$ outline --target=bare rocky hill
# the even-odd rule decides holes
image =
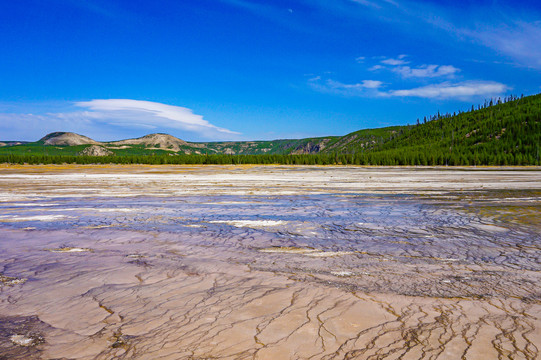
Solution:
[[[40,139],[39,141],[46,145],[64,145],[71,146],[91,144],[96,145],[100,144],[100,143],[88,137],[74,133],[70,132],[53,132]]]
[[[170,135],[166,134],[157,133],[155,134],[150,134],[139,138],[123,140],[119,141],[111,142],[107,143],[107,145],[117,146],[128,145],[142,145],[148,147],[164,150],[179,151],[182,146],[196,147],[197,144],[187,143],[186,141],[182,140]]]

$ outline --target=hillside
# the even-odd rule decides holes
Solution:
[[[157,133],[155,134],[150,134],[139,138],[110,142],[106,143],[108,147],[113,148],[116,146],[122,147],[128,145],[141,145],[146,148],[157,150],[168,150],[178,152],[181,148],[190,146],[187,142],[170,135]]]
[[[53,157],[64,156],[95,157],[102,156],[114,161],[174,163],[229,163],[291,163],[322,164],[331,163],[354,164],[401,165],[540,165],[541,115],[541,94],[532,96],[491,101],[467,112],[431,116],[411,125],[360,130],[346,135],[300,139],[285,139],[269,141],[188,142],[167,134],[151,134],[139,138],[108,142],[99,142],[85,136],[72,133],[60,132],[52,133],[33,143],[0,142],[0,155],[4,161],[25,161],[29,156]],[[149,155],[155,157],[151,159],[142,158]],[[245,157],[231,157],[238,154]]]
[[[286,139],[267,141],[223,142],[213,142],[201,143],[209,153],[236,155],[248,155],[271,154],[315,154],[321,152],[329,144],[337,141],[339,137],[330,136],[328,137],[297,139]]]
[[[540,159],[541,123],[541,94],[517,99],[512,99],[492,105],[488,103],[470,111],[457,114],[436,115],[429,119],[424,120],[417,125],[379,129],[388,131],[374,138],[374,142],[368,152],[387,162],[392,162],[391,158],[398,160],[402,157],[415,157],[415,164],[427,164],[432,163],[453,165],[464,164],[538,164]],[[368,151],[357,141],[335,148],[337,153],[361,153]],[[399,160],[397,164],[403,164]]]

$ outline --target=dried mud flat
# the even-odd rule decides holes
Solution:
[[[541,346],[541,173],[540,169],[448,169],[331,167],[137,166],[4,166],[0,168],[0,359],[538,359]]]

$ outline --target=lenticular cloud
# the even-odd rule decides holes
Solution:
[[[194,114],[191,109],[154,102],[128,99],[96,99],[91,101],[75,102],[76,106],[88,109],[86,115],[94,119],[117,125],[135,126],[144,127],[163,127],[176,128],[184,130],[191,131],[205,135],[218,134],[238,134],[238,133],[227,129],[218,127],[203,119],[201,115]]]

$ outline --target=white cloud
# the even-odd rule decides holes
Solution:
[[[452,98],[465,99],[479,96],[483,96],[487,97],[499,95],[510,89],[505,85],[497,82],[487,81],[464,81],[466,82],[454,83],[450,83],[446,82],[438,84],[434,84],[410,89],[392,90],[381,94],[382,96],[403,97],[417,97],[435,99],[447,99]]]
[[[364,80],[360,83],[352,84],[346,84],[336,81],[329,79],[326,84],[332,88],[339,89],[376,89],[382,86],[383,82],[375,80]]]
[[[400,66],[392,68],[391,71],[395,72],[405,78],[431,78],[445,76],[451,76],[455,74],[461,70],[451,65],[436,65],[432,64],[430,65],[422,65],[416,68],[412,68],[408,66]]]
[[[379,65],[375,65],[369,68],[368,70],[371,71],[375,71],[383,69],[385,69],[385,67],[381,65],[377,64]]]
[[[237,133],[211,124],[200,115],[193,114],[192,110],[182,107],[147,101],[124,99],[100,99],[83,102],[74,103],[79,107],[87,108],[91,110],[85,113],[88,117],[123,126],[139,126],[162,127],[175,128],[189,131],[205,135],[209,135],[214,133],[229,134],[239,134]]]
[[[308,84],[315,90],[326,93],[333,93],[348,96],[375,96],[378,92],[378,88],[380,88],[384,85],[383,82],[375,80],[364,80],[359,83],[351,84],[344,83],[330,79],[323,81],[320,76],[309,80]]]
[[[381,87],[383,83],[381,81],[373,80],[363,80],[362,85],[366,88],[373,89]]]
[[[455,99],[467,101],[473,98],[480,97],[490,97],[500,95],[511,89],[509,87],[501,83],[490,81],[468,81],[452,83],[446,82],[407,89],[393,89],[385,90],[383,82],[375,80],[364,80],[359,83],[350,84],[328,79],[323,85],[318,80],[311,83],[312,88],[320,91],[334,93],[348,96],[363,97],[378,97],[382,98],[399,97],[416,97],[430,99]]]
[[[380,62],[387,65],[395,66],[408,64],[410,62],[403,60],[403,58],[396,59],[388,58],[390,59],[385,59]]]
[[[431,99],[457,99],[466,101],[478,97],[488,97],[500,95],[511,89],[507,85],[498,82],[477,80],[463,81],[449,81],[426,85],[428,79],[443,77],[452,78],[461,70],[451,65],[438,65],[432,64],[413,67],[403,64],[410,63],[403,59],[409,56],[403,54],[394,59],[381,56],[371,58],[381,62],[367,69],[371,71],[388,70],[398,74],[403,78],[414,80],[422,79],[423,86],[412,87],[405,89],[393,89],[391,84],[378,80],[363,80],[357,83],[346,83],[327,78],[326,80],[320,76],[314,77],[309,80],[309,85],[314,89],[319,91],[357,97],[378,97],[382,98],[399,97],[417,97]]]
[[[426,64],[414,67],[408,66],[411,61],[403,60],[409,56],[401,53],[397,58],[377,57],[373,59],[379,59],[380,64],[374,65],[367,70],[374,71],[385,69],[389,70],[400,75],[404,78],[430,78],[446,76],[452,76],[461,70],[451,65],[444,65]]]

